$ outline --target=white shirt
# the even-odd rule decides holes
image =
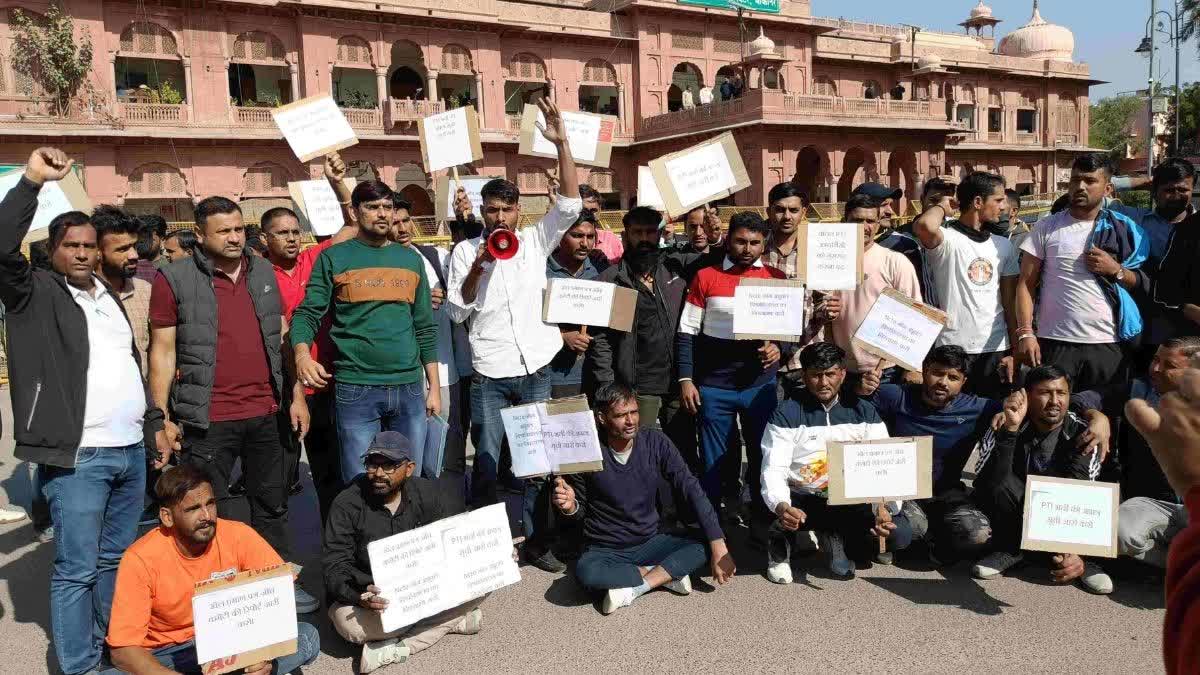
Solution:
[[[100,280],[96,278],[92,293],[67,284],[73,299],[82,310],[86,320],[89,348],[84,421],[80,447],[122,447],[141,442],[143,438],[143,421],[146,408],[145,391],[133,350],[133,335],[128,319]]]
[[[1041,288],[1037,322],[1037,337],[1073,343],[1094,344],[1114,343],[1116,332],[1113,310],[1094,274],[1086,269],[1086,249],[1095,221],[1080,221],[1071,216],[1068,209],[1038,222],[1030,234],[1021,244],[1021,251],[1042,260]]]
[[[433,313],[438,332],[438,366],[440,386],[447,387],[457,382],[460,378],[454,351],[454,342],[451,328],[452,324],[449,314],[447,305],[444,300],[442,305],[437,309]],[[421,254],[421,259],[424,265],[426,275],[431,287],[440,287],[437,271],[426,256]],[[446,273],[449,254],[446,250],[439,247],[435,248],[444,275]]]
[[[538,224],[518,231],[519,249],[515,257],[486,265],[480,277],[474,303],[465,303],[462,294],[462,286],[484,241],[482,236],[460,242],[451,253],[448,296],[448,307],[451,319],[457,323],[467,322],[474,371],[493,379],[528,375],[549,364],[563,344],[558,326],[542,322],[542,291],[547,287],[546,258],[577,219],[582,209],[581,198],[569,199],[559,195],[549,211]]]
[[[953,227],[942,228],[943,239],[939,246],[925,251],[927,266],[931,272],[941,309],[947,311],[947,323],[934,345],[958,345],[971,355],[1008,350],[1008,332],[1000,292],[1000,278],[1019,276],[1019,257],[1013,244],[1005,238],[992,234],[984,241],[976,241]]]

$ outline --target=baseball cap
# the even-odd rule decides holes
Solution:
[[[890,188],[879,183],[875,182],[867,182],[860,185],[852,191],[852,195],[864,194],[878,200],[891,199],[900,199],[903,195],[903,190],[898,188]]]
[[[413,450],[410,441],[401,433],[394,431],[383,431],[376,434],[366,451],[362,456],[363,461],[374,454],[398,463],[413,460]]]

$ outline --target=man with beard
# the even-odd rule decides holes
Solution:
[[[112,615],[107,637],[114,669],[104,671],[103,675],[120,673],[199,673],[204,664],[198,662],[192,602],[195,584],[244,572],[278,566],[284,561],[265,540],[246,524],[218,517],[217,498],[209,475],[197,466],[182,465],[165,472],[155,485],[160,525],[133,543],[125,552],[118,568]],[[296,653],[247,666],[241,671],[249,675],[289,673],[313,662],[319,655],[320,640],[318,630],[310,624],[298,622]]]
[[[1025,558],[1020,550],[1026,481],[1029,474],[1081,480],[1096,480],[1102,460],[1097,447],[1082,453],[1076,449],[1076,437],[1087,429],[1082,419],[1069,410],[1071,383],[1069,374],[1058,366],[1044,365],[1033,369],[1025,376],[1025,387],[1005,399],[1001,427],[987,431],[980,444],[973,498],[990,522],[992,534],[989,544],[993,551],[973,565],[972,576],[982,580],[996,578]],[[1085,589],[1096,594],[1109,594],[1113,588],[1112,580],[1099,567],[1075,554],[1047,555],[1053,582],[1063,584],[1079,580]]]
[[[924,250],[908,225],[902,226],[895,221],[903,206],[903,189],[891,188],[875,182],[868,182],[860,185],[851,193],[851,197],[864,195],[877,201],[879,205],[879,229],[876,235],[878,244],[882,247],[899,253],[908,259],[916,272],[922,296],[928,302],[933,302],[933,290],[925,266]]]
[[[622,258],[623,250],[622,239],[597,220],[593,219],[596,224],[595,249],[602,253],[609,264],[615,264]],[[578,188],[582,202],[582,210],[594,217],[601,211],[601,197],[599,192],[588,184],[580,184]]]
[[[1102,207],[1113,171],[1107,154],[1081,155],[1073,161],[1068,193],[1069,208],[1040,221],[1022,244],[1020,280],[1016,292],[1015,356],[1018,363],[1036,367],[1044,363],[1053,364],[1065,370],[1079,389],[1088,389],[1128,377],[1128,343],[1136,339],[1143,329],[1140,312],[1129,291],[1143,284],[1144,274],[1138,271],[1146,257],[1148,242],[1141,227],[1124,215]],[[1034,316],[1034,293],[1040,291],[1041,296]]]
[[[595,250],[598,225],[593,214],[585,209],[575,224],[568,229],[553,252],[546,260],[546,274],[548,279],[561,278],[588,280],[595,280],[601,275],[590,255]],[[551,398],[565,398],[582,393],[582,376],[584,357],[593,339],[584,326],[560,324],[559,329],[563,339],[564,345],[550,363],[551,377]]]
[[[925,250],[927,268],[931,274],[939,307],[947,313],[947,323],[934,344],[961,346],[969,356],[966,375],[968,392],[987,397],[1002,396],[1004,387],[1014,378],[1013,359],[1009,352],[1009,334],[1015,332],[1014,297],[1019,271],[1018,255],[1010,240],[992,232],[1006,201],[1003,178],[984,172],[972,172],[957,186],[957,200],[961,210],[958,219],[945,221],[950,214],[942,205],[932,205],[913,221],[913,232]]]
[[[461,505],[450,502],[436,483],[416,476],[413,446],[401,433],[384,430],[375,436],[362,458],[367,471],[337,497],[324,531],[322,566],[329,604],[328,616],[336,631],[350,643],[363,646],[358,672],[367,673],[393,663],[402,663],[414,654],[429,647],[448,634],[471,635],[479,632],[482,622],[481,597],[421,620],[413,625],[389,632],[382,628],[381,613],[389,604],[373,581],[368,547],[371,542],[422,527],[463,511]]]
[[[115,207],[102,204],[94,210],[90,220],[96,229],[100,255],[97,273],[120,299],[128,317],[140,358],[140,366],[143,373],[148,373],[147,353],[150,341],[149,308],[152,284],[136,277],[139,259],[137,248],[140,224],[136,219]]]
[[[210,472],[218,499],[240,506],[241,497],[232,496],[229,489],[235,466],[240,459],[251,526],[285,558],[291,555],[288,532],[288,477],[285,471],[285,452],[276,416],[291,394],[287,414],[293,430],[304,436],[310,420],[302,383],[286,377],[282,346],[285,337],[281,298],[272,265],[264,259],[244,254],[244,225],[239,205],[223,197],[208,197],[196,205],[195,214],[201,241],[192,257],[164,267],[154,281],[150,306],[152,333],[149,380],[155,403],[170,420],[184,427],[182,461]],[[305,613],[318,609],[319,601],[297,586],[297,611]]]

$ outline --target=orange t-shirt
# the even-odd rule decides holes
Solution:
[[[183,643],[194,638],[192,607],[194,584],[230,572],[234,573],[278,565],[284,562],[271,546],[248,525],[235,521],[218,519],[216,535],[203,555],[197,558],[185,558],[179,551],[171,534],[161,527],[144,535],[126,550],[118,568],[107,641],[111,648],[139,646],[149,649]]]

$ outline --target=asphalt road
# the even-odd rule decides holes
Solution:
[[[740,570],[731,585],[712,589],[707,573],[688,598],[655,591],[609,617],[602,616],[571,578],[522,567],[522,582],[495,593],[484,605],[483,632],[474,636],[451,636],[407,662],[378,672],[640,672],[1035,673],[1046,672],[1161,673],[1160,637],[1163,614],[1161,579],[1129,565],[1117,565],[1116,591],[1109,597],[1092,596],[1077,587],[1050,586],[1046,571],[1029,565],[1002,579],[981,583],[970,578],[966,564],[937,571],[918,558],[860,571],[858,579],[844,582],[828,578],[818,554],[795,559],[796,582],[788,587],[775,586],[762,577],[763,557],[746,548],[735,535],[732,548]],[[29,521],[0,528],[0,673],[55,672],[48,613],[48,588],[54,545],[36,545]],[[306,568],[302,578],[311,591],[319,593],[317,512],[311,487],[292,501],[293,542]],[[14,459],[8,389],[0,389],[5,436],[0,442],[0,498],[26,505],[31,489],[28,466]],[[322,632],[322,655],[305,674],[356,673],[357,650],[341,641],[322,615],[312,615]]]

